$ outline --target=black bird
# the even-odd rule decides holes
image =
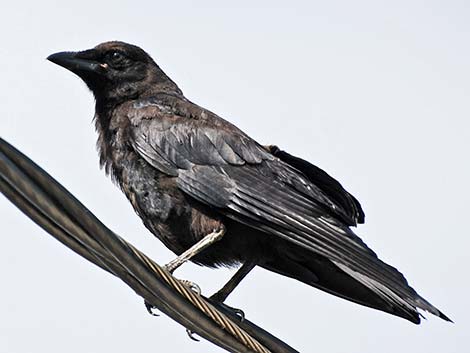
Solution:
[[[274,146],[262,146],[233,125],[211,112],[189,101],[178,87],[160,68],[146,52],[136,46],[116,41],[101,44],[92,49],[76,52],[63,52],[50,55],[48,59],[81,77],[94,94],[96,101],[95,123],[98,134],[98,147],[101,165],[123,191],[147,228],[175,253],[180,255],[191,248],[183,257],[167,266],[171,271],[187,258],[198,264],[212,267],[242,264],[240,269],[224,288],[212,297],[222,302],[244,276],[256,265],[302,282],[348,300],[398,316],[417,324],[421,321],[417,309],[425,310],[446,320],[451,320],[418,294],[399,271],[382,261],[350,228],[364,222],[364,214],[358,201],[323,170]]]

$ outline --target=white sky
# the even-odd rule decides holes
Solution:
[[[60,181],[111,228],[163,264],[174,256],[142,226],[124,197],[99,169],[95,145],[96,135],[91,123],[94,107],[92,95],[78,78],[44,59],[56,51],[86,49],[106,40],[123,40],[143,47],[181,87],[188,98],[230,120],[261,143],[275,143],[327,170],[360,200],[366,212],[366,224],[357,233],[386,261],[399,268],[417,291],[457,322],[453,325],[430,316],[421,326],[331,296],[292,280],[261,270],[254,270],[229,299],[230,305],[244,309],[247,317],[275,334],[302,352],[462,352],[468,345],[469,322],[468,227],[469,178],[470,8],[468,1],[369,1],[289,2],[289,6],[274,2],[239,2],[230,8],[215,1],[185,2],[151,1],[147,3],[94,1],[44,1],[32,2],[10,1],[2,6],[0,17],[1,48],[0,133]],[[165,316],[154,318],[146,313],[141,299],[118,280],[85,262],[39,228],[0,196],[1,245],[0,250],[0,353],[52,352],[218,352],[222,350],[204,341],[198,344],[188,339],[183,328]],[[219,288],[232,273],[226,270],[210,270],[187,264],[176,276],[198,282],[206,295]]]

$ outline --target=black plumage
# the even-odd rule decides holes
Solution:
[[[180,254],[215,229],[226,230],[223,238],[193,258],[194,262],[207,266],[231,265],[252,262],[264,268],[298,280],[343,298],[419,323],[418,307],[449,321],[446,316],[416,293],[399,271],[380,260],[350,228],[364,222],[364,214],[358,201],[335,180],[319,168],[274,146],[262,146],[233,125],[211,112],[189,101],[177,86],[142,49],[122,42],[107,42],[87,51],[52,54],[49,59],[79,75],[94,93],[96,100],[96,127],[99,135],[98,144],[101,164],[122,189],[148,229],[176,254]]]

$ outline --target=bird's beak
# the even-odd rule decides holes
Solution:
[[[105,68],[103,65],[96,61],[88,59],[82,57],[84,52],[60,52],[51,55],[47,57],[47,61],[48,60],[71,71],[77,75],[89,73],[94,73],[101,74]]]

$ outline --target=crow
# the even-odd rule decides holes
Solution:
[[[113,40],[84,51],[54,53],[47,59],[71,71],[82,79],[93,93],[96,101],[95,116],[100,164],[124,193],[147,228],[179,257],[166,266],[170,272],[187,260],[210,267],[242,265],[238,271],[223,288],[211,297],[221,303],[244,277],[256,266],[281,274],[350,301],[404,318],[416,324],[420,323],[419,309],[429,312],[447,321],[451,320],[417,293],[398,270],[382,261],[350,228],[364,222],[364,213],[359,202],[334,179],[321,169],[272,145],[263,146],[233,125],[210,111],[191,102],[145,51],[136,46]]]

